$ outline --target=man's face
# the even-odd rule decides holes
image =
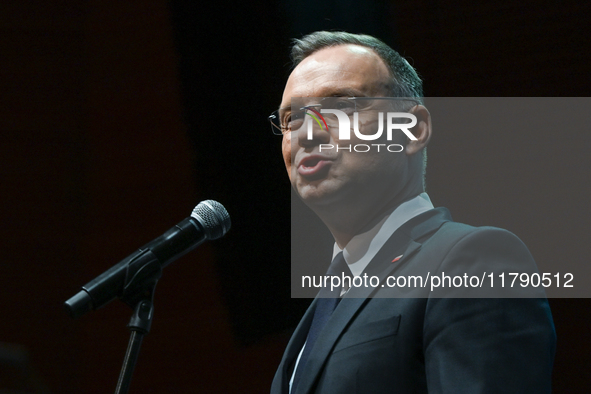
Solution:
[[[338,127],[331,127],[330,122],[328,129],[314,126],[313,138],[309,140],[307,132],[287,133],[283,136],[282,151],[284,160],[292,185],[306,204],[313,208],[341,202],[384,205],[402,191],[409,178],[408,158],[404,151],[397,153],[374,149],[369,152],[361,153],[347,150],[325,149],[320,150],[320,144],[344,146],[382,142],[405,145],[406,137],[401,133],[394,132],[393,141],[363,141],[356,138],[353,132],[350,140],[339,141]],[[290,107],[292,98],[345,96],[346,97],[382,97],[387,95],[386,86],[390,79],[389,71],[379,56],[369,48],[353,45],[342,45],[323,49],[307,57],[294,70],[287,81],[280,108]],[[362,134],[363,127],[377,129],[377,119],[365,123],[359,122]]]

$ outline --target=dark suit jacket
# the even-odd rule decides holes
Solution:
[[[318,339],[307,362],[295,394],[314,393],[338,394],[423,393],[551,393],[551,373],[555,347],[555,333],[549,306],[542,292],[533,293],[534,298],[459,298],[467,295],[479,297],[479,293],[465,293],[465,288],[454,289],[454,293],[435,293],[428,289],[379,287],[374,288],[352,287],[339,304]],[[525,245],[515,236],[507,231],[489,227],[476,228],[452,222],[448,211],[443,207],[418,215],[398,229],[363,272],[380,277],[381,283],[390,275],[406,275],[421,272],[457,274],[464,272],[536,272],[535,264]],[[286,349],[271,388],[271,394],[286,394],[294,363],[305,341],[316,305],[314,301],[298,325]],[[511,288],[501,297],[512,297]],[[404,256],[393,264],[392,259],[400,255]]]

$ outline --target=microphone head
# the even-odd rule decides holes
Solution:
[[[224,206],[218,202],[213,200],[206,200],[199,203],[194,209],[190,215],[201,224],[204,232],[208,240],[214,240],[220,238],[225,235],[231,226],[230,216]]]

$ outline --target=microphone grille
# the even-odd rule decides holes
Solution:
[[[219,202],[212,200],[206,200],[199,203],[193,210],[191,216],[197,220],[203,227],[207,239],[212,240],[218,239],[225,235],[231,226],[230,216],[224,206]]]

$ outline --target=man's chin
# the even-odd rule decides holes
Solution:
[[[333,203],[338,200],[339,192],[336,184],[326,179],[321,179],[316,181],[306,182],[301,182],[294,187],[297,193],[306,205],[311,206],[320,206]]]

